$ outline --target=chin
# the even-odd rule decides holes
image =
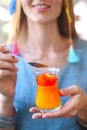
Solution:
[[[38,19],[32,19],[33,22],[38,23],[44,23],[42,24],[50,23],[50,20],[46,18],[40,18]]]
[[[52,19],[49,17],[38,15],[39,16],[35,15],[31,15],[33,16],[29,16],[29,20],[30,19],[33,21],[31,22],[38,23],[47,23],[51,21]]]

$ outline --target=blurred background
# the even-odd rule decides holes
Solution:
[[[75,27],[78,34],[81,39],[87,40],[87,0],[73,0],[74,6],[73,11],[74,9],[75,19]],[[8,7],[10,0],[0,0],[0,43],[5,42],[7,40],[8,34],[10,30],[9,21],[11,17],[9,11],[8,12]]]
[[[8,8],[9,0],[0,0],[0,43],[5,42],[7,39],[9,31],[10,31],[9,26],[10,14],[8,10]]]

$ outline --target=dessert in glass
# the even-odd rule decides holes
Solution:
[[[58,88],[58,81],[59,69],[57,68],[50,68],[46,67],[48,68],[41,68],[37,69],[34,71],[36,79],[37,85],[36,100],[36,105],[40,110],[42,112],[52,112],[60,109],[61,107],[61,102],[62,104]]]

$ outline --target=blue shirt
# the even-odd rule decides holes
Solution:
[[[35,106],[36,88],[36,83],[34,75],[30,66],[28,65],[24,59],[20,58],[19,59],[19,63],[15,64],[18,66],[19,70],[17,74],[17,81],[15,89],[14,106],[16,110],[16,130],[85,130],[85,128],[82,128],[82,127],[79,123],[76,116],[73,117],[68,119],[66,118],[45,119],[32,119],[32,113],[29,112],[29,108],[33,106]],[[87,94],[87,79],[86,81],[87,75],[87,42],[80,40],[76,40],[76,52],[80,58],[80,61],[76,63],[69,63],[64,67],[61,69],[59,77],[59,88],[69,87],[71,85],[76,85],[80,86]],[[68,99],[68,97],[61,97],[62,101],[63,106],[64,104]]]

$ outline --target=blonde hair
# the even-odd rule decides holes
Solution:
[[[27,35],[27,20],[25,15],[21,6],[21,4],[20,0],[17,0],[16,5],[16,11],[14,15],[12,17],[12,30],[10,36],[9,34],[10,42],[17,41],[19,43],[25,39]],[[66,36],[64,37],[69,37],[69,29],[67,15],[65,9],[66,11],[66,3],[65,1],[67,0],[63,0],[62,10],[60,16],[59,16],[57,21],[59,30],[61,35]],[[69,7],[70,14],[72,18],[72,23],[71,27],[72,33],[72,37],[75,38],[77,37],[77,34],[75,30],[75,21],[73,11],[73,4],[72,0],[69,0],[69,5],[70,9]]]
[[[66,13],[66,8],[67,4],[66,6],[66,0],[63,0],[62,12],[61,13],[59,17],[58,18],[58,25],[60,33],[61,34],[66,37],[67,37],[71,36],[69,34],[69,24],[68,17]],[[69,12],[72,19],[71,28],[71,32],[72,38],[77,38],[78,36],[75,29],[75,17],[73,11],[73,0],[68,0],[68,7],[69,5],[68,9],[69,7]]]
[[[13,38],[17,38],[18,37],[14,34],[18,34],[17,35],[19,34],[21,19],[21,7],[20,0],[17,0],[16,9],[16,13],[13,13],[15,14],[11,17],[13,17],[12,20],[12,30]]]

